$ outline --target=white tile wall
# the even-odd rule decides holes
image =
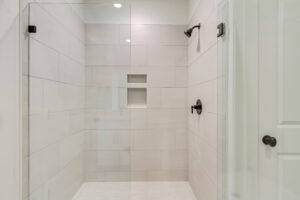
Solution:
[[[190,25],[201,23],[201,38],[200,42],[201,46],[201,51],[197,53],[197,40],[198,34],[193,34],[189,41],[188,50],[188,105],[194,105],[197,99],[201,99],[203,106],[203,112],[201,116],[189,114],[188,118],[189,140],[188,144],[189,154],[189,165],[188,169],[189,173],[189,180],[197,199],[206,199],[217,200],[217,120],[218,116],[217,105],[218,78],[217,55],[217,8],[217,1],[203,0],[191,0],[189,3],[189,21]]]
[[[190,25],[201,22],[201,52],[196,52],[197,37],[195,33],[188,42],[182,32],[186,27],[187,9],[180,7],[182,0],[160,2],[152,1],[148,5],[144,2],[134,4],[133,9],[131,30],[124,20],[119,19],[127,13],[114,18],[118,23],[92,20],[96,12],[92,12],[84,19],[94,24],[79,23],[78,17],[66,7],[48,6],[36,7],[32,8],[32,22],[38,26],[38,34],[32,36],[31,79],[31,122],[32,129],[31,146],[33,167],[32,198],[42,199],[47,192],[49,199],[57,200],[70,198],[83,179],[82,174],[85,169],[85,180],[94,181],[156,180],[187,180],[189,170],[189,178],[198,199],[215,199],[216,191],[216,160],[217,88],[217,63],[216,30],[217,16],[216,1],[190,1]],[[127,86],[133,86],[126,83],[128,73],[147,74],[147,109],[127,109]],[[205,106],[203,114],[199,119],[196,115],[187,115],[189,106],[195,103],[197,98],[201,98]],[[131,47],[126,41],[130,36],[131,31]],[[86,108],[83,115],[82,108]]]
[[[99,65],[110,65],[108,66],[114,65],[112,66],[119,65],[126,66],[130,65],[130,46],[126,45],[99,45],[96,44],[92,45],[87,45],[86,48],[86,63],[88,66]]]
[[[83,18],[86,23],[91,24],[130,24],[130,23],[139,25],[140,24],[167,24],[171,25],[186,24],[187,22],[188,8],[187,0],[162,0],[158,1],[154,0],[119,0],[118,2],[123,3],[123,9],[116,9],[110,4],[112,4],[111,0],[64,0],[70,2],[81,2],[87,3],[91,2],[93,3],[97,2],[102,4],[96,5],[98,4],[87,5],[83,8],[78,6],[74,6],[78,13]],[[55,1],[53,0],[43,0],[46,1]],[[64,1],[62,0],[54,0],[57,1]],[[131,7],[127,5],[129,3]]]
[[[97,131],[89,131],[86,136],[86,144],[88,149],[95,150],[129,150],[130,146],[130,136],[131,132],[128,130],[99,130]]]
[[[30,35],[30,44],[29,53],[30,57],[29,76],[29,88],[30,98],[29,104],[30,110],[29,114],[30,130],[30,148],[29,160],[30,172],[29,182],[30,190],[30,200],[38,199],[59,200],[64,200],[71,199],[84,180],[84,169],[83,165],[84,145],[84,127],[85,87],[85,60],[84,25],[83,23],[68,4],[40,4],[36,3],[30,5],[30,23],[37,26],[37,33]]]
[[[186,24],[187,22],[187,2],[184,0],[175,0],[169,1],[171,0],[163,1],[145,1],[133,0],[131,1],[132,5],[132,16],[131,18],[132,24]]]
[[[161,95],[162,107],[167,108],[186,108],[186,88],[162,88],[161,91]]]
[[[58,72],[59,64],[59,53],[52,49],[37,41],[33,39],[30,42],[30,75],[34,77],[37,77],[45,79],[56,80],[58,79],[58,75],[59,71]]]
[[[187,133],[186,128],[187,118],[186,114],[187,94],[187,40],[182,33],[186,25],[163,25],[135,24],[131,26],[131,46],[124,44],[124,38],[129,37],[130,27],[125,25],[116,25],[93,24],[86,26],[86,62],[87,66],[86,73],[87,86],[86,93],[86,107],[88,108],[86,122],[90,132],[86,134],[87,146],[86,178],[90,181],[100,180],[104,181],[127,180],[187,180]],[[135,109],[129,109],[127,105],[127,87],[147,88],[147,108]],[[147,83],[127,83],[127,74],[147,74]],[[126,164],[124,169],[121,164],[124,160]]]

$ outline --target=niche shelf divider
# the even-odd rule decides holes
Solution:
[[[130,108],[147,108],[147,86],[146,88],[147,80],[147,75],[145,74],[128,74],[127,77],[127,86],[128,84],[127,91],[127,107]]]

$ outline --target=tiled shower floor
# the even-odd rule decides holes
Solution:
[[[77,193],[72,200],[196,200],[196,199],[188,182],[87,182],[89,183],[84,183]]]

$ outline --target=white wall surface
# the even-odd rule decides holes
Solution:
[[[132,24],[187,24],[187,6],[188,4],[186,0],[160,0],[162,1],[154,0],[142,1],[136,0],[132,0],[131,4],[132,6]]]
[[[180,25],[187,24],[188,20],[188,5],[187,0],[120,0],[119,2],[125,5],[127,3],[131,5],[131,23],[134,24],[182,24]],[[109,5],[109,7],[105,6],[105,9],[99,5],[98,8],[89,8],[85,9],[85,13],[92,13],[94,17],[97,12],[99,16],[98,18],[93,17],[92,20],[96,23],[100,24],[102,23],[115,24],[119,24],[128,23],[128,21],[123,19],[121,14],[116,14],[123,12],[123,14],[127,15],[126,11],[117,11],[111,6],[113,2],[109,0],[77,0],[80,2],[100,3],[103,5]],[[89,20],[89,16],[81,16],[88,23],[93,23]],[[80,11],[80,15],[84,14]],[[98,12],[100,8],[100,12]]]
[[[164,141],[176,141],[173,145],[156,143],[154,137],[152,146],[141,146],[141,148],[157,148],[150,150],[143,149],[147,154],[141,154],[139,150],[132,154],[134,160],[142,159],[136,165],[138,170],[144,170],[149,172],[148,167],[154,169],[150,174],[158,179],[169,179],[170,175],[163,170],[156,170],[171,168],[185,161],[173,159],[184,153],[187,148],[182,141],[186,139],[185,133],[176,133],[165,131],[169,127],[184,130],[185,125],[177,122],[184,120],[186,111],[183,106],[185,100],[180,98],[185,91],[186,83],[186,65],[185,61],[178,65],[176,50],[180,55],[184,55],[183,47],[187,44],[177,34],[178,29],[182,30],[181,25],[188,24],[193,25],[199,22],[202,23],[201,53],[196,53],[196,33],[190,40],[188,47],[188,72],[189,76],[188,87],[188,105],[194,104],[197,98],[202,98],[205,107],[203,115],[199,118],[195,115],[189,115],[189,163],[190,181],[199,199],[216,199],[216,156],[217,98],[217,49],[216,44],[217,6],[218,0],[212,1],[203,1],[191,0],[189,10],[185,0],[179,0],[173,1],[169,0],[159,1],[132,1],[132,13],[131,22],[136,25],[131,28],[136,28],[137,37],[133,38],[133,52],[139,53],[134,61],[138,72],[149,73],[149,77],[154,77],[153,82],[149,84],[149,92],[153,92],[153,96],[158,97],[148,101],[149,106],[154,108],[148,110],[146,114],[138,110],[132,119],[146,120],[140,124],[146,124],[148,130],[149,126],[161,127],[162,135],[167,136]],[[19,81],[18,72],[18,22],[16,18],[18,13],[18,2],[10,0],[0,2],[1,19],[6,19],[1,21],[0,38],[0,56],[2,81],[1,88],[4,94],[0,105],[5,117],[1,125],[1,155],[6,161],[1,169],[0,193],[2,199],[17,199],[18,194],[17,190],[18,178],[19,137],[17,128],[18,122],[18,85]],[[59,81],[63,78],[67,83],[74,84],[73,79],[77,83],[76,73],[68,74],[67,64],[65,69],[60,76],[46,66],[45,70],[40,71],[36,70],[36,76],[47,84],[36,84],[36,86],[47,87],[55,90],[56,86],[51,83],[51,79]],[[139,145],[144,141],[148,141],[147,136],[148,132],[134,135],[133,141],[139,139],[138,143],[133,143],[135,150],[140,149]],[[163,166],[156,167],[150,159],[162,159],[164,155],[166,159]],[[54,61],[50,57],[58,53],[59,49],[53,47],[47,49],[49,61]],[[59,111],[61,105],[48,101],[49,109],[53,111]],[[137,179],[149,179],[147,174],[140,173],[136,175]],[[69,52],[68,56],[81,56],[83,52]],[[163,53],[171,51],[175,54],[162,56],[159,52]],[[160,36],[156,39],[155,30],[159,30]],[[65,157],[72,156],[67,148]],[[159,26],[159,24],[175,25],[177,26]],[[59,168],[50,168],[58,172]],[[139,37],[138,30],[143,30]],[[67,100],[72,102],[76,97]],[[78,149],[74,145],[70,149]],[[179,166],[180,170],[188,170]],[[171,71],[172,77],[167,78]],[[39,109],[38,102],[34,104]],[[73,37],[80,38],[81,34]],[[170,50],[169,45],[175,47]],[[50,147],[48,152],[55,158],[51,153]],[[155,46],[149,45],[150,41]],[[175,34],[169,38],[169,34]],[[48,102],[42,102],[43,106]],[[21,3],[27,4],[26,0]],[[181,125],[175,128],[174,125]],[[39,163],[44,162],[40,159]],[[176,144],[177,140],[181,142]]]
[[[120,19],[124,19],[126,9],[130,15],[130,10],[125,6],[118,17],[118,12],[111,12],[108,20],[89,17],[86,21],[92,23],[86,25],[86,41],[87,87],[86,104],[88,116],[86,119],[88,132],[86,135],[87,139],[86,167],[87,181],[122,181],[135,180],[139,181],[168,180],[187,180],[187,154],[186,111],[187,58],[187,40],[183,33],[187,26],[182,23],[187,19],[174,17],[175,13],[169,14],[174,11],[170,1],[163,1],[171,11],[163,13],[161,9],[167,10],[163,5],[157,10],[161,15],[157,16],[153,10],[153,5],[159,7],[159,2],[146,1],[141,4],[142,8],[135,8],[136,2],[132,2],[132,15],[131,20],[139,24],[128,25]],[[127,101],[127,89],[131,87],[142,87],[147,88],[147,103],[146,108],[128,108]],[[147,83],[141,84],[127,84],[127,74],[147,74]],[[150,10],[139,14],[142,16],[134,16],[134,9],[141,11]],[[102,10],[111,9],[111,4],[100,8]],[[131,45],[124,40],[131,39]],[[166,21],[163,16],[170,17]],[[150,22],[147,18],[155,20]],[[155,19],[156,15],[160,20]]]
[[[0,169],[0,199],[18,200],[20,194],[19,190],[20,172],[20,146],[19,123],[19,79],[19,18],[18,20],[19,2],[16,0],[2,0],[0,3],[0,89],[1,93],[0,104],[0,156],[1,160]]]
[[[148,91],[153,92],[154,96],[161,97],[148,101],[150,106],[154,106],[146,113],[147,119],[145,122],[147,125],[162,126],[164,131],[166,127],[170,127],[174,128],[178,121],[184,120],[184,100],[174,104],[173,99],[180,101],[180,94],[184,93],[187,79],[182,75],[186,73],[185,64],[184,62],[177,66],[178,62],[172,59],[172,55],[165,55],[172,60],[166,60],[164,56],[158,58],[159,52],[169,52],[168,45],[175,46],[172,51],[186,45],[184,40],[177,36],[177,27],[181,32],[183,27],[179,26],[187,23],[188,11],[185,1],[154,1],[145,1],[133,2],[132,7],[132,16],[131,20],[138,33],[139,27],[142,27],[142,34],[132,39],[137,53],[141,53],[134,62],[139,63],[136,67],[139,72],[145,72],[153,75],[154,79],[164,75],[160,80],[153,79],[153,88]],[[195,0],[190,2],[189,15],[189,24],[202,23],[202,44],[200,53],[196,53],[196,34],[191,38],[188,46],[189,50],[188,57],[189,72],[188,91],[188,105],[194,104],[197,98],[201,98],[205,106],[203,115],[199,118],[195,115],[189,115],[189,133],[190,163],[189,161],[190,180],[195,192],[199,198],[215,199],[216,193],[216,139],[217,107],[216,103],[217,95],[217,71],[216,67],[217,53],[215,34],[216,36],[217,1],[197,1]],[[7,37],[3,37],[7,31],[1,29],[1,45],[5,50],[7,55],[7,45],[11,46],[12,42],[5,44],[5,41],[9,40],[9,36],[14,37],[12,40],[17,38],[17,25],[11,27],[8,22],[8,30],[12,31]],[[16,141],[18,141],[17,135],[16,126],[10,126],[15,133],[8,148],[13,148],[6,151],[14,154],[7,157],[16,159],[18,151]],[[161,159],[164,153],[158,154],[151,150],[151,151],[143,155],[138,150],[135,154],[134,158],[145,158]],[[18,80],[16,77],[17,68],[9,68],[16,71],[12,71],[13,88],[9,91],[14,99],[19,99],[14,95],[18,95],[17,84]],[[176,146],[176,135],[175,142],[173,157],[167,149],[165,153],[166,157],[171,160],[179,155],[176,149],[178,147],[183,154],[186,148],[183,143]],[[17,101],[12,101],[10,97],[8,101],[11,105],[11,110],[6,113],[13,114],[11,119],[15,124],[17,117],[17,105]],[[37,72],[37,76],[48,79],[57,78],[54,72],[50,70],[43,74],[46,71]],[[7,162],[10,170],[5,172],[6,175],[11,174],[9,177],[16,177],[17,168],[10,168],[13,164],[15,166],[17,160],[13,159],[10,166]],[[11,191],[16,187],[12,187],[1,194],[6,194],[5,199],[14,198],[15,193]],[[140,160],[137,166],[140,169],[147,169],[147,162]],[[163,116],[170,118],[178,116],[183,118],[174,119],[174,124],[169,124],[170,121],[164,121]],[[166,173],[156,173],[156,177],[165,179],[171,177]],[[67,82],[72,81],[74,77],[69,77],[68,74],[62,74]],[[178,140],[185,141],[185,133],[178,135]],[[141,179],[147,179],[147,175],[141,173],[136,176]],[[157,29],[159,29],[160,35],[158,40],[154,35]],[[60,105],[56,104],[48,108],[56,110]],[[12,59],[11,66],[17,66],[16,59]],[[133,141],[141,137],[140,145],[146,138],[142,138],[140,134]],[[170,39],[168,34],[174,34],[174,40],[165,40]],[[157,24],[179,25],[177,26],[158,26]],[[137,112],[137,116],[141,121],[143,114]],[[174,77],[166,80],[171,71]],[[16,56],[17,48],[12,51],[12,55]],[[154,171],[158,172],[156,166],[152,166]],[[171,137],[164,141],[174,141]],[[147,44],[150,40],[154,46]],[[15,178],[10,185],[15,184]],[[177,55],[184,55],[183,51]],[[166,162],[166,166],[173,166]],[[143,54],[145,47],[147,53]],[[153,72],[159,67],[157,73]],[[180,161],[173,160],[176,164]],[[166,33],[165,39],[162,33]],[[176,93],[170,90],[178,90]],[[7,186],[7,179],[4,185]],[[13,19],[11,15],[6,15]],[[182,123],[182,128],[186,127]],[[163,133],[168,135],[168,131]],[[137,144],[134,148],[139,148]],[[164,96],[163,91],[167,92]],[[157,67],[150,68],[153,65]],[[52,54],[49,52],[48,57]],[[164,28],[168,28],[167,32]],[[147,137],[147,133],[143,135]]]
[[[85,155],[87,159],[87,180],[128,180],[128,167],[135,166],[131,177],[137,180],[187,180],[187,147],[185,98],[187,79],[187,41],[182,33],[186,26],[182,24],[186,21],[185,12],[187,4],[175,3],[174,8],[170,9],[157,3],[147,1],[137,5],[153,10],[145,13],[145,20],[140,21],[130,29],[127,22],[141,17],[128,17],[128,21],[106,21],[102,17],[100,21],[91,21],[100,17],[93,17],[94,12],[88,9],[75,8],[86,23],[102,23],[102,25],[94,25],[87,26],[86,46],[87,50],[87,59],[86,84],[93,87],[87,88],[86,99],[87,112],[85,129],[89,130],[87,137],[87,151]],[[72,185],[59,175],[78,168],[71,167],[57,166],[56,156],[63,163],[75,154],[68,154],[64,156],[63,149],[70,153],[68,147],[72,148],[79,156],[81,147],[80,128],[77,137],[68,142],[73,136],[65,136],[70,127],[66,126],[71,111],[80,105],[74,86],[82,86],[82,73],[80,65],[83,53],[81,43],[84,34],[80,28],[70,16],[67,10],[55,5],[41,5],[40,9],[31,9],[32,22],[38,26],[38,33],[33,38],[30,44],[31,56],[30,70],[31,130],[31,165],[30,190],[34,198],[40,198],[45,194],[50,192],[50,198],[69,198],[70,194],[55,188],[56,180],[61,182],[61,188],[65,184]],[[148,75],[148,109],[128,110],[126,103],[126,83],[127,73],[144,73]],[[132,38],[133,50],[125,41],[130,35],[132,31]],[[158,14],[161,20],[152,21],[146,20]],[[104,172],[108,167],[113,167],[113,172]],[[163,1],[164,5],[172,5],[172,1]],[[54,30],[54,34],[47,38],[47,33]],[[76,119],[76,127],[81,124],[80,119]],[[74,46],[66,46],[69,39]],[[130,152],[126,150],[130,145],[134,151]],[[109,19],[120,19],[109,15]],[[151,144],[146,145],[151,137]],[[177,15],[180,7],[182,13]],[[47,171],[41,172],[40,167]],[[72,94],[67,91],[73,90]],[[116,51],[120,53],[115,56]],[[108,23],[113,25],[103,25]],[[67,40],[66,32],[69,36]]]
[[[216,149],[217,137],[217,80],[218,76],[217,65],[216,29],[217,23],[217,1],[190,1],[189,18],[186,0],[172,1],[168,0],[160,1],[152,1],[132,1],[132,41],[131,60],[133,64],[129,69],[125,67],[119,69],[114,65],[119,63],[110,63],[107,56],[95,58],[92,64],[98,67],[87,67],[87,76],[93,75],[86,83],[97,85],[101,87],[112,87],[111,82],[121,88],[126,86],[126,81],[116,78],[119,82],[113,83],[111,79],[103,79],[103,73],[109,75],[105,77],[124,77],[128,71],[132,73],[147,73],[150,79],[147,85],[149,96],[148,103],[149,108],[145,111],[140,109],[132,112],[122,112],[124,118],[117,117],[118,121],[107,123],[114,128],[121,122],[128,123],[128,119],[136,124],[129,124],[130,129],[138,124],[138,132],[134,132],[130,141],[133,149],[131,164],[136,167],[132,175],[137,180],[150,180],[150,178],[157,180],[186,180],[187,165],[180,165],[186,162],[186,128],[185,120],[188,106],[193,105],[197,99],[201,98],[205,106],[203,115],[199,118],[195,115],[189,115],[189,161],[190,181],[198,198],[216,199],[216,163],[217,153]],[[92,113],[89,126],[97,127],[93,132],[89,133],[88,140],[91,148],[99,148],[101,143],[94,143],[97,139],[111,141],[111,131],[98,129],[97,119],[111,120],[120,115],[119,111],[109,114],[102,115],[96,112]],[[201,37],[201,53],[196,53],[197,34],[193,34],[187,46],[186,39],[181,35],[187,21],[191,25],[202,22]],[[95,96],[90,97],[97,104],[87,101],[87,105],[91,105],[98,109],[108,104],[112,107],[114,103],[117,109],[125,105],[124,96],[116,99],[100,100],[105,103],[100,105]],[[100,42],[97,46],[123,45],[123,38],[112,38],[109,33],[109,38],[94,42],[94,44]],[[111,163],[119,163],[123,160],[119,153],[114,160],[112,155],[103,155],[104,161]],[[128,22],[111,21],[114,26],[109,27],[113,31],[115,26],[119,30],[110,32],[120,36],[121,25]],[[126,95],[121,91],[116,93],[97,92],[92,95],[103,94],[107,97],[111,97],[115,94]],[[114,147],[119,148],[129,147],[125,130],[125,140],[120,140],[120,146]],[[118,180],[127,177],[119,174],[113,177]],[[49,79],[56,74],[48,71]],[[107,31],[107,27],[99,27],[101,31]],[[183,98],[188,92],[188,102]],[[153,127],[158,127],[160,129],[153,132]],[[93,61],[93,55],[88,60]],[[149,145],[149,135],[152,140]],[[99,132],[104,133],[100,138]],[[157,133],[158,137],[151,137]],[[188,64],[188,70],[184,67]],[[104,69],[104,65],[110,65]],[[188,83],[188,91],[185,90]],[[91,179],[95,179],[93,174]],[[112,135],[120,134],[117,132]],[[187,81],[187,72],[189,77]],[[89,113],[86,119],[89,119]]]
[[[83,174],[84,168],[83,164],[84,134],[84,113],[85,89],[85,74],[84,25],[80,18],[76,15],[68,4],[36,4],[30,4],[30,24],[37,26],[37,33],[30,34],[29,63],[29,93],[30,97],[29,106],[29,124],[30,128],[29,137],[29,171],[29,184],[30,200],[41,199],[64,200],[71,199],[84,180]]]
[[[208,0],[190,0],[189,5],[189,22],[190,26],[201,23],[200,37],[201,51],[197,52],[197,45],[198,35],[195,31],[189,41],[188,50],[188,105],[194,105],[197,99],[201,99],[203,104],[203,113],[199,116],[195,114],[188,114],[189,144],[189,180],[198,199],[217,200],[217,133],[218,111],[217,107],[218,91],[218,58],[217,35],[218,1]]]

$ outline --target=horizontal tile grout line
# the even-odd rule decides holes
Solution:
[[[120,111],[135,110],[172,110],[176,109],[178,110],[182,110],[185,108],[163,108],[159,107],[155,108],[129,108],[125,107],[123,108],[118,108],[120,109],[116,111]],[[112,110],[112,108],[106,109],[101,108],[97,109],[96,107],[96,109],[92,108],[93,109],[88,108],[85,110],[90,111],[115,111],[117,110]]]
[[[188,26],[187,22],[186,24],[178,23],[164,23],[166,24],[159,23],[161,24],[155,23],[121,23],[123,24],[119,23],[113,23],[115,24],[109,23],[101,23],[100,25],[111,25],[122,26],[120,25],[129,26],[163,26],[161,27],[170,26],[183,26],[187,27]],[[86,22],[86,26],[93,25],[99,25],[99,24],[92,23],[88,24]]]
[[[185,131],[189,129],[187,128],[154,128],[148,127],[150,128],[133,129],[129,128],[131,129],[97,129],[85,128],[84,130],[88,132],[91,131],[133,131],[131,132],[140,131],[158,131],[156,130],[163,131],[172,131],[176,130]],[[174,133],[174,135],[176,134],[178,133]]]
[[[177,147],[175,147],[172,149],[161,149],[163,148],[157,149],[133,149],[133,147],[128,147],[131,149],[124,148],[126,149],[111,149],[113,150],[106,149],[86,149],[84,150],[94,151],[109,152],[113,152],[128,151],[133,150],[131,151],[136,151],[140,152],[147,151],[157,152],[166,151],[184,151],[184,152],[188,150],[186,149],[174,149]],[[132,145],[132,143],[129,143],[129,145]]]
[[[78,132],[64,135],[61,136],[64,136],[59,139],[52,142],[41,148],[40,148],[33,152],[28,152],[29,155],[27,156],[30,157],[35,156],[37,154],[43,151],[44,151],[51,146],[55,145],[59,144],[58,145],[62,143],[62,141],[63,141],[68,138],[80,135],[80,134],[84,134],[85,130],[84,129],[79,131]]]
[[[67,161],[66,165],[61,168],[59,166],[59,169],[56,174],[49,179],[44,182],[40,185],[36,186],[36,188],[35,188],[31,191],[27,192],[29,193],[28,196],[29,197],[31,196],[29,195],[35,194],[33,193],[40,189],[40,187],[44,186],[46,184],[44,183],[50,182],[54,179],[55,179],[58,174],[59,174],[64,170],[65,170],[68,165],[80,156],[80,154],[83,154],[84,152],[84,148],[83,151],[79,153],[77,153],[79,154],[75,156],[77,157],[75,157],[68,162]]]
[[[37,113],[30,113],[28,114],[29,116],[30,117],[38,115],[42,115],[42,114],[46,115],[47,114],[49,115],[61,113],[68,113],[72,114],[69,112],[75,112],[73,111],[77,112],[75,111],[79,112],[80,109],[84,110],[86,108],[79,108],[79,110],[75,109],[77,110],[72,109],[60,110],[55,111],[57,110],[53,111],[44,111]]]
[[[115,44],[105,44],[99,43],[101,44],[95,43],[87,43],[84,45],[89,47],[92,46],[114,46],[131,47],[141,46],[150,47],[186,47],[189,45],[187,44],[165,44],[161,43],[153,44],[133,44],[135,43],[129,44],[121,44],[123,43]]]
[[[177,108],[162,108],[164,107],[159,108],[155,107],[157,108],[128,108],[126,107],[120,109],[123,111],[128,111],[130,113],[136,111],[152,111],[156,110],[171,111],[186,111],[190,110],[190,106],[185,106],[187,107]],[[124,119],[119,120],[113,119],[116,121],[120,122],[121,121],[134,121],[129,118],[124,120]],[[103,119],[103,121],[113,121],[113,120],[107,119]],[[107,110],[105,111],[109,111],[113,112],[115,110]],[[97,108],[88,108],[91,109],[99,109]],[[185,113],[184,115],[186,115]]]
[[[86,68],[98,68],[96,67],[101,68],[122,68],[135,69],[133,70],[138,69],[145,68],[149,69],[154,68],[163,68],[161,69],[168,68],[187,68],[187,64],[185,65],[86,65]],[[130,73],[135,73],[133,72],[132,72]]]
[[[71,116],[73,113],[78,114],[78,112],[84,112],[85,110],[85,108],[77,108],[79,109],[65,110],[58,111],[54,111],[48,112],[50,111],[45,112],[35,113],[28,113],[26,114],[30,116],[28,117],[32,116],[39,115],[48,115],[64,113],[69,113]]]
[[[46,81],[59,83],[62,84],[76,87],[85,88],[86,86],[85,84],[81,85],[77,84],[79,85],[73,83],[61,81],[59,80],[55,80],[47,78],[37,76],[31,75],[30,74],[28,78],[30,78],[28,79],[32,78]]]
[[[122,86],[104,86],[92,85],[88,84],[84,87],[88,88],[92,88],[107,89],[122,89],[135,88],[139,88],[156,89],[187,89],[187,86],[160,86],[162,87],[156,86],[149,86],[149,83],[128,83],[128,85]]]
[[[83,135],[81,136],[96,134],[94,133],[89,133],[90,130],[83,129],[75,133],[64,135],[62,135],[66,137],[63,137],[57,140],[52,142],[41,148],[40,148],[33,152],[29,152],[27,156],[25,157],[29,158],[32,157],[41,152],[42,152],[51,146],[61,144],[62,142],[63,141],[68,138],[77,136],[81,134]],[[133,134],[131,132],[130,134],[126,133],[113,133],[111,134],[105,134],[108,135],[128,135],[133,136]],[[111,149],[113,150],[107,149],[101,149],[102,152],[102,150],[107,151],[117,151],[122,150],[126,151],[126,149]],[[167,134],[176,136],[178,134],[176,133],[167,133]],[[108,131],[119,131],[119,130],[113,130],[109,129]],[[137,134],[134,135],[144,135],[139,133]],[[89,149],[92,150],[100,150],[98,149]],[[186,150],[184,149],[176,149],[179,150]],[[153,133],[156,134],[162,134],[160,133]],[[152,131],[154,130],[158,130],[156,129],[152,129]],[[134,132],[136,130],[130,130]],[[180,134],[182,135],[186,135],[187,133],[185,134]],[[150,129],[146,129],[144,130],[148,130]],[[124,131],[125,130],[121,130],[120,131]],[[100,130],[95,130],[98,131]],[[100,135],[102,134],[101,132]],[[143,149],[138,149],[141,150]],[[157,149],[160,150],[162,149]],[[176,130],[175,128],[174,130]],[[151,134],[150,132],[149,134]]]
[[[193,84],[188,85],[188,89],[192,87],[194,87],[202,85],[208,83],[213,82],[217,80],[219,80],[220,77],[216,77],[208,80]]]
[[[40,40],[33,37],[30,37],[31,40],[32,39],[41,44],[54,51],[60,55],[64,56],[70,59],[78,64],[82,66],[85,66],[85,60],[84,63],[81,63],[81,61],[77,60],[69,55],[66,54],[58,49],[54,49],[56,48],[50,46],[46,43],[45,42]],[[30,56],[30,50],[29,48],[29,53],[28,53]],[[28,41],[30,44],[30,40]],[[29,67],[30,69],[30,66]]]
[[[37,113],[30,113],[25,115],[29,115],[29,117],[39,115],[47,115],[63,113],[68,113],[72,114],[72,112],[85,112],[83,113],[90,112],[88,113],[95,112],[108,112],[106,111],[115,112],[122,112],[122,113],[127,111],[130,115],[130,112],[137,110],[143,110],[147,111],[151,110],[152,111],[156,110],[167,111],[185,111],[186,109],[186,107],[178,108],[165,108],[161,107],[145,108],[133,108],[123,107],[119,107],[119,109],[118,110],[114,110],[111,108],[107,109],[103,108],[79,108],[74,110],[74,109],[63,110],[53,111],[44,111]],[[105,121],[110,121],[106,119]],[[117,120],[120,121],[124,121],[122,120]]]

